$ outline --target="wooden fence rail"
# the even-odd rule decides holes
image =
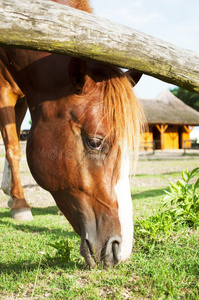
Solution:
[[[24,48],[70,55],[86,59],[90,59],[115,65],[120,67],[137,70],[143,73],[173,84],[183,87],[193,92],[199,92],[199,55],[191,51],[183,49],[169,43],[129,28],[95,16],[48,0],[22,0],[18,1],[14,0],[0,0],[0,45]]]

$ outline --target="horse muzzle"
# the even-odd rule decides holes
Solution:
[[[106,241],[106,242],[100,245],[98,241],[96,243],[87,237],[82,239],[81,244],[80,251],[81,255],[85,258],[86,263],[88,267],[93,268],[98,264],[102,264],[105,268],[113,266],[117,264],[121,261],[121,238],[118,236],[114,236],[110,238]]]

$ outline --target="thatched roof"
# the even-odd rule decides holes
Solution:
[[[156,99],[139,99],[142,105],[147,118],[148,124],[160,124],[193,125],[199,125],[199,112],[187,105],[175,96],[168,90],[164,90]]]

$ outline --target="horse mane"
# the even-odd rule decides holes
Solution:
[[[118,68],[101,64],[97,65],[94,63],[91,73],[91,81],[87,83],[87,90],[92,97],[93,93],[100,95],[100,102],[103,106],[103,117],[102,122],[105,118],[108,125],[108,130],[107,137],[113,142],[119,143],[121,150],[134,150],[134,153],[137,155],[139,149],[140,139],[140,135],[146,125],[144,113],[140,104],[134,93],[132,88],[134,84],[128,76]],[[92,85],[93,79],[97,84]],[[89,97],[88,93],[86,97]]]
[[[93,9],[91,8],[89,0],[51,0],[51,1],[59,3],[65,5],[81,10],[86,12],[91,13],[93,12]]]
[[[111,72],[112,76],[109,75],[109,78],[101,82],[102,98],[103,96],[105,115],[108,123],[110,127],[110,132],[116,141],[120,143],[121,149],[129,149],[133,150],[137,153],[139,149],[140,135],[144,127],[145,119],[143,111],[139,102],[134,93],[132,88],[133,84],[132,79],[126,76],[119,68],[109,67],[109,72]]]
[[[92,9],[88,0],[69,0],[70,2],[70,6],[77,9],[90,13],[93,13],[93,9]]]

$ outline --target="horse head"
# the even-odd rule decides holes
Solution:
[[[80,251],[89,266],[93,267],[96,263],[103,262],[106,266],[113,265],[128,258],[132,252],[133,238],[132,203],[129,182],[129,149],[137,150],[140,133],[140,126],[142,119],[142,111],[132,89],[131,71],[125,74],[117,68],[95,63],[89,63],[72,57],[68,66],[68,77],[67,88],[61,92],[58,100],[44,101],[32,113],[33,122],[27,146],[27,156],[31,172],[38,183],[52,194],[58,206],[81,238]],[[133,73],[136,79],[140,76]]]

